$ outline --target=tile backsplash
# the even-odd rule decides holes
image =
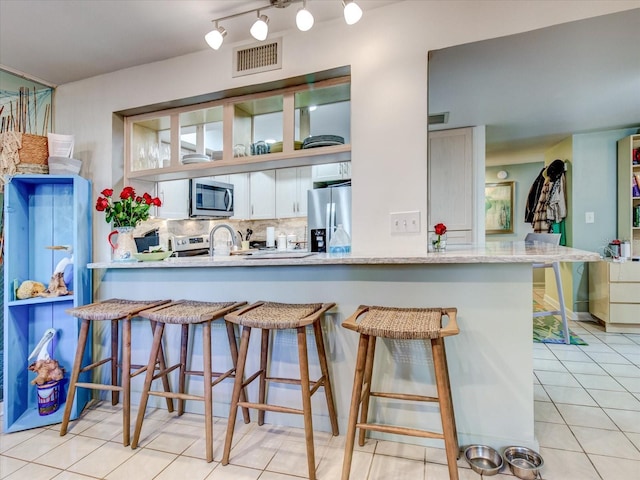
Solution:
[[[256,220],[214,219],[210,220],[199,219],[195,220],[176,220],[150,219],[138,226],[134,232],[134,236],[141,236],[154,229],[158,229],[161,245],[167,245],[169,237],[173,235],[207,235],[216,224],[223,223],[229,224],[232,228],[245,234],[248,228],[253,230],[251,241],[266,241],[266,228],[271,226],[275,228],[276,237],[279,233],[288,234],[295,234],[300,242],[306,242],[307,228],[307,217],[291,218]],[[307,243],[301,243],[303,249]]]

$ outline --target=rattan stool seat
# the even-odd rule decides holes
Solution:
[[[293,304],[273,302],[257,302],[249,306],[225,316],[226,321],[243,326],[240,346],[236,377],[228,421],[222,464],[227,465],[229,460],[237,411],[238,407],[258,409],[258,425],[264,425],[265,411],[292,414],[303,415],[309,479],[316,480],[311,397],[320,387],[324,387],[325,397],[333,435],[338,435],[338,425],[325,349],[322,329],[320,321],[326,311],[334,307],[334,303]],[[297,333],[298,360],[300,373],[298,378],[279,378],[269,376],[270,335],[276,330],[295,329]],[[267,402],[267,389],[270,382],[298,385],[301,389],[302,409]],[[261,329],[261,346],[259,371],[247,376],[247,380],[243,382],[251,331],[253,327]],[[310,380],[307,344],[307,328],[310,324],[313,329],[321,375],[317,380]],[[244,401],[241,396],[242,388],[259,378],[258,402]]]
[[[93,321],[116,320],[131,316],[136,314],[143,310],[155,307],[164,304],[169,303],[170,300],[162,300],[146,301],[119,299],[115,298],[99,302],[73,308],[65,310],[66,313],[75,317]]]
[[[132,378],[146,371],[147,366],[131,365],[131,319],[139,315],[141,311],[167,304],[171,300],[133,300],[113,298],[107,300],[73,308],[67,309],[65,313],[82,320],[69,385],[68,397],[73,399],[77,388],[85,388],[94,390],[111,391],[113,405],[117,404],[122,393],[123,445],[130,445],[130,401],[131,393],[130,384]],[[95,321],[109,321],[111,325],[110,354],[105,357],[83,366],[83,362],[89,360],[85,356],[87,344],[91,344],[90,324]],[[110,384],[93,381],[87,373],[107,363],[110,363]],[[71,414],[72,402],[67,401],[60,428],[60,436],[66,435]],[[164,352],[161,348],[154,358],[154,368],[165,369]],[[164,391],[170,391],[169,381],[166,377],[163,382]],[[167,410],[173,411],[172,399],[166,398]],[[122,339],[119,343],[119,327],[122,323]],[[156,329],[153,320],[150,324],[152,333]],[[82,374],[86,374],[86,381],[79,381]],[[118,382],[118,371],[121,377]],[[121,355],[119,353],[121,343]]]
[[[319,311],[324,306],[320,303],[304,304],[290,304],[274,302],[260,302],[259,306],[235,314],[227,315],[226,320],[244,326],[265,329],[285,329],[296,328],[310,323],[314,320],[309,320],[309,316]]]
[[[180,300],[140,312],[140,316],[154,322],[156,326],[139,407],[132,443],[134,450],[138,446],[149,396],[156,396],[178,400],[178,416],[183,415],[185,401],[200,401],[204,403],[205,445],[207,463],[213,461],[213,387],[226,379],[235,378],[238,356],[236,338],[233,324],[225,322],[232,366],[225,372],[213,372],[212,351],[211,343],[212,337],[211,326],[213,321],[222,320],[225,315],[246,304],[246,302],[208,302],[192,300]],[[155,358],[161,347],[166,324],[181,325],[180,358],[178,362],[156,373],[154,366]],[[188,368],[190,362],[188,356],[189,333],[198,326],[202,326],[202,354],[203,358],[201,370],[192,370]],[[169,374],[178,368],[178,388],[176,392],[156,391],[151,389],[153,381],[159,378],[167,379]],[[186,376],[202,376],[204,385],[202,394],[187,393]],[[244,407],[243,411],[245,423],[250,421],[248,410]],[[239,396],[244,402],[247,398],[243,390]]]
[[[208,302],[189,300],[179,300],[155,309],[147,310],[140,314],[145,318],[167,324],[195,324],[200,323],[218,318],[226,313],[231,306],[237,308],[247,303],[225,302]]]
[[[444,343],[444,337],[459,334],[456,308],[406,308],[371,306],[361,305],[356,312],[343,322],[342,326],[360,334],[345,446],[342,480],[348,480],[350,476],[356,430],[359,429],[359,445],[364,446],[366,430],[386,433],[444,440],[450,480],[459,480],[456,461],[459,456],[459,451]],[[374,391],[372,387],[376,341],[378,337],[394,340],[421,340],[430,342],[437,393],[436,397],[393,391]],[[401,401],[438,403],[442,425],[442,432],[421,429],[369,420],[369,407],[372,396]],[[446,327],[442,326],[442,317],[449,317]],[[378,418],[385,418],[383,414]]]
[[[447,312],[441,308],[406,308],[371,306],[366,308],[367,315],[357,324],[356,331],[359,333],[378,337],[398,339],[431,339],[441,336],[442,326],[442,315]]]

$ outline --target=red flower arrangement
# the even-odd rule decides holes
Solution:
[[[442,223],[439,223],[434,226],[434,230],[437,236],[438,235],[439,236],[445,234],[447,230],[447,229],[446,225]]]
[[[149,210],[151,206],[161,206],[160,198],[154,197],[145,192],[142,196],[137,196],[133,187],[128,186],[123,188],[119,196],[120,201],[112,201],[113,189],[104,189],[101,193],[102,196],[98,197],[96,204],[96,211],[104,211],[106,215],[105,219],[108,223],[113,222],[113,227],[134,227],[140,222],[149,219]]]

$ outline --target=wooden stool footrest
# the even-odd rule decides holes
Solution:
[[[75,387],[79,387],[97,390],[121,391],[124,389],[120,386],[113,385],[107,384],[101,384],[81,382],[77,382]]]
[[[111,361],[111,358],[106,358],[88,365],[84,367],[80,370],[80,374],[91,370],[106,363]]]
[[[154,391],[150,391],[147,393],[151,396],[156,396],[166,398],[172,398],[182,400],[191,400],[204,401],[204,396],[174,392]]]
[[[365,430],[377,431],[386,433],[402,435],[406,435],[425,438],[440,439],[444,439],[444,435],[441,433],[416,429],[412,428],[390,425],[384,425],[368,423],[366,424],[357,423],[355,427]]]
[[[275,412],[284,413],[303,415],[304,413],[302,409],[298,409],[277,405],[272,405],[256,403],[248,402],[238,402],[238,407],[250,408],[258,410]]]
[[[235,376],[235,368],[233,368],[223,373],[216,372],[212,373],[212,377],[218,377],[211,383],[211,387],[216,385],[222,381],[228,378],[234,378]]]
[[[439,399],[437,397],[425,396],[414,394],[395,393],[387,392],[370,392],[370,396],[384,398],[390,398],[394,399],[411,401],[424,402],[439,402]]]

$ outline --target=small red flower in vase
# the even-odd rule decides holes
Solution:
[[[446,239],[447,239],[446,235],[447,229],[446,225],[442,223],[439,223],[434,226],[434,230],[435,234],[431,238],[431,243],[434,251],[444,251],[446,248]]]

